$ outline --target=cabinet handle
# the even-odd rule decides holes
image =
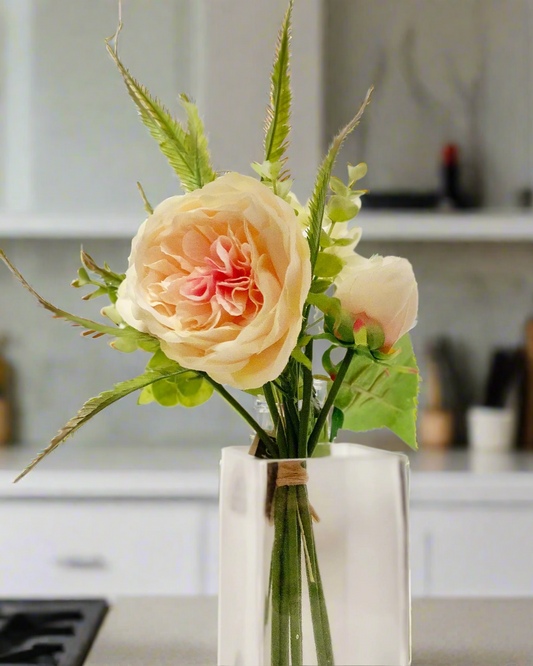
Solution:
[[[57,566],[67,569],[88,570],[101,571],[109,568],[109,564],[103,556],[78,556],[75,555],[71,556],[59,557],[56,562]]]

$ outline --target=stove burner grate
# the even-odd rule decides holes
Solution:
[[[0,600],[0,665],[21,666],[82,666],[104,618],[108,608],[106,601],[96,600],[41,601],[19,600]]]

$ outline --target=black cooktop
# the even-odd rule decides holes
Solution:
[[[108,609],[107,603],[102,600],[35,601],[25,600],[0,600],[0,665],[19,666],[82,666]]]

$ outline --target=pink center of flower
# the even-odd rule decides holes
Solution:
[[[153,240],[143,259],[145,270],[143,282],[148,297],[155,310],[163,317],[176,317],[184,330],[195,331],[225,327],[228,335],[230,330],[256,317],[264,304],[264,299],[255,268],[266,264],[259,234],[244,221],[223,219],[218,221],[208,220],[203,224],[192,224],[176,233],[172,230]]]
[[[244,316],[252,300],[258,306],[261,297],[254,285],[250,247],[247,243],[241,243],[227,236],[220,236],[211,244],[209,256],[205,257],[205,263],[195,268],[182,282],[180,288],[181,295],[193,302],[202,303],[215,302],[223,308],[231,317]]]

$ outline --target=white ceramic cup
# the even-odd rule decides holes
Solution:
[[[468,437],[470,447],[475,451],[498,452],[505,452],[511,450],[514,443],[516,419],[514,410],[510,409],[477,406],[469,409],[467,415]]]

